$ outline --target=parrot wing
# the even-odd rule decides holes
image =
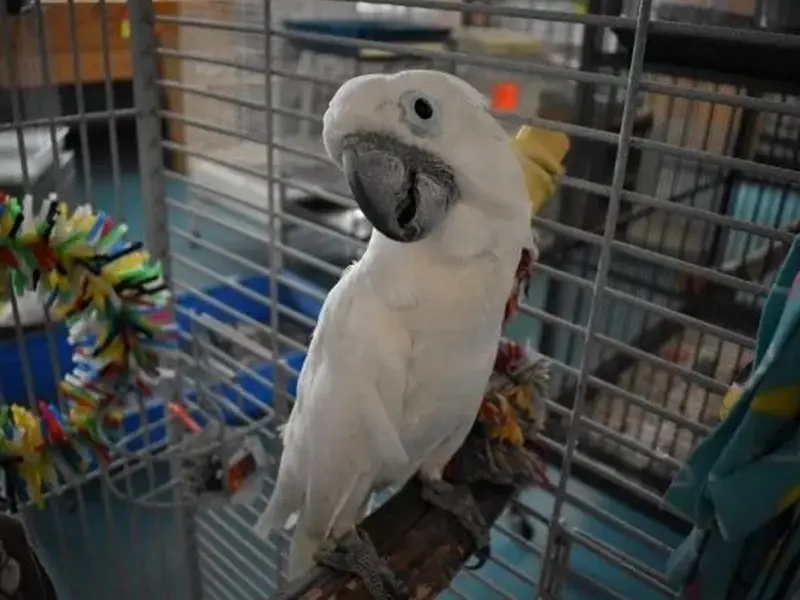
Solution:
[[[299,378],[297,400],[283,433],[284,449],[275,493],[269,503],[284,506],[269,522],[273,527],[300,509],[299,522],[320,536],[354,524],[377,484],[407,470],[409,459],[400,437],[410,349],[410,335],[392,318],[393,314],[369,289],[368,274],[356,265],[346,271],[326,299]]]
[[[361,417],[361,424],[372,439],[372,446],[387,465],[407,463],[408,457],[400,438],[403,415],[403,403],[411,344],[409,334],[392,319],[392,314],[378,298],[366,292],[365,283],[362,279],[366,274],[353,265],[347,269],[324,303],[298,382],[297,400],[288,424],[284,439],[287,446],[291,444],[290,424],[294,420],[304,421],[305,404],[317,411],[324,402],[333,412],[356,410]]]

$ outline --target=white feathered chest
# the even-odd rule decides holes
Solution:
[[[403,395],[400,438],[408,453],[410,474],[417,470],[421,461],[452,432],[458,436],[465,436],[475,419],[495,358],[500,337],[505,304],[512,286],[520,251],[518,244],[508,243],[499,248],[497,252],[474,258],[467,263],[457,264],[444,260],[432,262],[421,263],[408,256],[396,265],[387,264],[377,271],[378,264],[368,262],[358,266],[369,269],[370,292],[386,311],[387,318],[397,319],[400,326],[410,337],[406,387]]]

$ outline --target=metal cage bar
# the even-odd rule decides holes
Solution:
[[[86,583],[94,577],[121,599],[156,592],[167,598],[271,598],[284,583],[285,532],[261,543],[250,532],[272,489],[280,447],[277,428],[290,411],[299,370],[322,299],[347,265],[361,256],[371,231],[318,140],[325,103],[344,80],[354,74],[424,67],[454,72],[491,97],[493,84],[514,82],[521,98],[516,111],[492,110],[509,131],[525,123],[567,133],[573,143],[557,194],[534,220],[542,246],[530,297],[512,330],[552,359],[551,402],[541,445],[557,483],[553,490],[526,490],[493,529],[499,551],[484,570],[459,574],[448,593],[460,598],[495,597],[594,598],[677,597],[664,578],[663,564],[688,524],[662,507],[661,494],[699,440],[717,424],[723,395],[751,360],[762,303],[784,253],[800,227],[798,74],[776,79],[768,64],[759,73],[698,56],[690,62],[664,59],[657,44],[738,44],[754,53],[788,57],[800,47],[800,37],[791,32],[667,20],[652,0],[556,2],[529,0],[296,0],[100,1],[90,14],[75,0],[67,0],[61,17],[70,33],[62,44],[49,21],[58,9],[36,0],[28,13],[0,19],[0,168],[8,155],[21,162],[21,191],[38,190],[33,147],[24,136],[41,127],[58,174],[75,161],[78,186],[65,173],[45,185],[133,221],[152,255],[162,261],[176,296],[174,312],[181,329],[174,378],[164,386],[164,398],[193,395],[201,412],[236,440],[259,436],[270,462],[254,497],[242,505],[205,506],[195,492],[193,473],[209,449],[224,447],[222,440],[197,449],[168,413],[150,419],[151,398],[131,405],[140,422],[123,440],[140,440],[144,449],[117,457],[110,477],[94,471],[56,487],[44,515],[23,511],[43,555],[68,597],[103,598],[109,594]],[[10,320],[0,332],[0,358],[14,356],[19,386],[4,367],[0,377],[0,400],[35,402],[45,370],[60,378],[63,342],[58,324],[22,325],[26,299],[11,297]],[[440,43],[419,43],[298,29],[289,21],[357,22],[365,26],[385,20],[447,28],[451,34]],[[75,542],[105,578],[89,574],[68,555]],[[59,97],[60,109],[34,110],[37,88]],[[45,349],[32,356],[32,332],[42,331]],[[152,453],[149,445],[160,430],[164,447]],[[122,566],[123,552],[145,554]],[[59,130],[73,129],[60,149]],[[101,147],[94,132],[107,126]]]

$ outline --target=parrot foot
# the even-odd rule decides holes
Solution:
[[[476,560],[475,564],[466,566],[471,570],[481,569],[491,555],[489,528],[468,487],[455,485],[441,479],[435,480],[422,477],[423,484],[422,499],[432,505],[454,515],[474,539],[476,546],[475,556]]]
[[[410,595],[405,585],[391,570],[380,557],[368,535],[357,527],[348,534],[339,540],[329,539],[325,541],[314,556],[315,561],[321,566],[325,566],[337,571],[355,575],[362,581],[366,589],[375,600],[406,600]]]

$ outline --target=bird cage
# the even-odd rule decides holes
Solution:
[[[501,491],[491,486],[478,500],[492,520],[492,557],[478,570],[462,569],[468,545],[448,521],[434,519],[411,486],[384,502],[364,523],[382,552],[421,596],[562,599],[678,598],[688,580],[674,554],[699,521],[673,506],[673,492],[702,442],[735,412],[733,400],[763,359],[756,351],[768,299],[788,296],[782,269],[800,227],[797,35],[792,21],[774,18],[792,7],[776,1],[536,0],[460,0],[122,1],[52,3],[36,0],[25,14],[0,14],[0,45],[8,22],[31,33],[26,41],[54,41],[42,23],[68,23],[70,43],[44,61],[52,67],[40,82],[75,104],[44,115],[31,113],[30,90],[8,75],[13,56],[4,51],[0,68],[0,137],[36,126],[58,141],[62,126],[71,131],[53,152],[62,158],[72,152],[79,167],[74,195],[121,220],[163,266],[178,339],[160,385],[125,406],[125,438],[111,445],[115,468],[96,466],[71,477],[62,473],[41,511],[23,500],[17,512],[60,599],[142,598],[241,600],[278,597],[350,597],[364,593],[356,579],[320,569],[299,582],[286,582],[288,531],[261,540],[253,529],[273,490],[281,448],[279,431],[293,405],[309,343],[328,292],[350,264],[361,257],[373,230],[321,142],[322,114],[337,88],[354,75],[424,68],[454,73],[488,97],[488,110],[512,133],[524,125],[567,135],[571,143],[555,192],[532,222],[539,247],[527,296],[504,335],[548,358],[547,416],[536,442],[549,486]],[[23,325],[13,296],[7,324],[0,323],[0,399],[5,404],[62,401],[59,385],[73,358],[67,329],[42,315]],[[219,480],[243,454],[259,464],[245,496],[232,493]],[[105,72],[93,90],[76,75],[93,65]],[[112,98],[99,111],[84,102],[93,93]],[[73,80],[52,87],[57,68]],[[99,150],[92,127],[107,127]],[[25,183],[20,192],[42,193]]]

